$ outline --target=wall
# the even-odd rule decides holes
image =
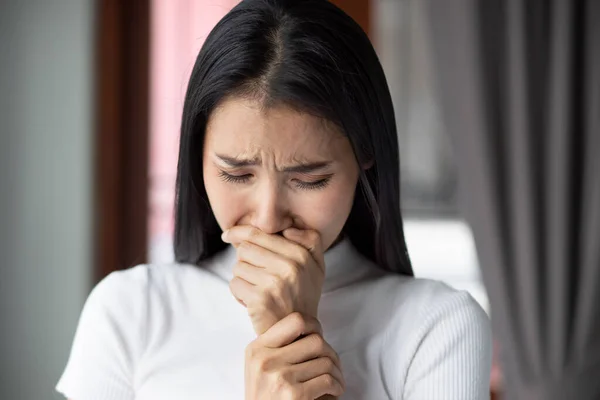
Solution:
[[[34,1],[2,0],[0,4],[0,314],[0,399],[59,399],[53,388],[66,362],[78,316],[91,285],[92,177],[92,136],[93,0]]]

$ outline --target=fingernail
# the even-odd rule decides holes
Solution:
[[[228,231],[229,230],[227,230],[223,232],[221,236],[221,238],[223,241],[227,241]]]

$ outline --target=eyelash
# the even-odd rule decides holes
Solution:
[[[309,183],[299,181],[297,184],[298,187],[303,190],[317,190],[325,188],[329,183],[330,178],[326,178],[315,182]],[[219,175],[224,182],[237,183],[246,183],[249,179],[248,174],[240,176],[231,175],[223,171],[219,171]]]

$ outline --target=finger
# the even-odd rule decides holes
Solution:
[[[234,296],[234,297],[239,304],[247,308],[247,304],[243,301]]]
[[[251,304],[257,300],[258,296],[254,285],[239,277],[235,277],[229,282],[229,287],[232,294],[241,305],[245,306]]]
[[[295,378],[299,382],[305,382],[324,374],[331,374],[345,388],[345,381],[342,373],[340,369],[330,357],[320,357],[302,363],[293,365],[291,368]]]
[[[299,337],[303,335],[309,335],[315,333],[322,333],[321,323],[315,318],[308,316],[304,316],[297,312],[293,312],[276,323],[268,330],[257,339],[262,346],[272,348],[281,348],[288,345],[293,342]]]
[[[318,399],[322,396],[327,395],[331,395],[337,397],[342,395],[344,391],[342,384],[335,379],[336,378],[329,374],[324,374],[310,380],[302,384],[303,389],[303,393],[307,394],[309,398],[314,399]]]
[[[329,344],[324,339],[320,333],[313,333],[301,339],[283,348],[281,357],[292,364],[297,364],[321,357],[330,357],[337,367],[341,369],[341,363],[337,354]]]
[[[237,257],[239,261],[242,261],[257,267],[265,268],[265,272],[276,273],[278,274],[283,271],[289,266],[290,260],[278,253],[275,253],[254,243],[246,241],[242,241],[237,248]]]
[[[295,241],[276,234],[268,234],[257,228],[250,225],[239,225],[231,228],[222,234],[224,242],[232,243],[237,249],[242,242],[250,242],[275,254],[283,256],[288,259],[301,263],[306,257],[305,255],[307,248],[301,244]],[[318,258],[313,257],[317,263]],[[313,255],[309,250],[309,255]]]
[[[299,262],[287,258],[283,255],[272,252],[251,242],[244,241],[238,246],[237,255],[238,260],[245,262],[256,267],[262,267],[266,273],[278,277],[282,280],[287,281],[290,277],[297,276],[297,273],[304,269],[319,271],[322,275],[324,273],[306,250],[301,250],[306,254],[303,260]]]
[[[253,265],[250,264],[244,261],[238,261],[235,265],[233,269],[233,275],[240,278],[249,283],[256,286],[266,287],[271,284],[274,278],[273,276],[267,272],[265,268]]]
[[[286,250],[286,248],[294,250],[299,244],[292,242],[277,234],[269,234],[251,225],[237,225],[225,231],[222,236],[223,241],[234,244],[238,244],[244,241],[248,241],[265,248],[274,252],[281,252]]]
[[[309,252],[321,267],[324,268],[324,254],[321,236],[316,230],[302,230],[294,228],[288,228],[282,232],[283,236],[288,239],[297,243],[309,251]]]

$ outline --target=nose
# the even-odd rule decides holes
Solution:
[[[286,198],[286,194],[280,189],[276,183],[265,183],[260,189],[255,192],[255,198],[253,202],[253,216],[251,220],[251,224],[256,227],[267,233],[272,234],[278,233],[293,226],[293,219],[289,207],[289,203]]]

